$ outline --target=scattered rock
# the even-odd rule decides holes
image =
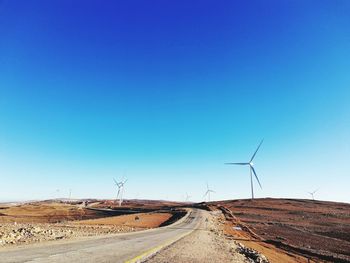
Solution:
[[[63,239],[85,236],[94,236],[102,234],[113,234],[123,232],[128,232],[140,230],[138,228],[123,226],[113,226],[81,225],[62,223],[58,224],[42,223],[32,223],[34,224],[26,223],[4,223],[0,225],[0,247],[6,246],[14,244],[40,242]]]
[[[253,263],[269,263],[268,259],[263,255],[257,251],[253,249],[246,247],[242,244],[241,243],[237,243],[238,246],[236,251],[243,255]]]

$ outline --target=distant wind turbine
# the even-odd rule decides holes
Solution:
[[[250,171],[250,175],[251,189],[252,201],[254,198],[253,179],[253,173],[255,177],[261,189],[262,189],[262,187],[259,180],[255,170],[254,167],[253,160],[257,153],[264,140],[262,140],[258,146],[256,150],[251,158],[249,162],[243,163],[226,163],[224,164],[231,165],[240,165],[249,166]]]
[[[318,190],[319,189],[315,190],[312,192],[308,192],[312,197],[313,200],[316,200],[314,199],[314,195]]]
[[[208,202],[210,202],[210,193],[215,193],[215,191],[210,189],[208,185],[208,182],[207,185],[207,190],[204,195],[203,197],[205,201],[206,197],[208,197]]]
[[[124,186],[127,181],[127,179],[123,180],[119,182],[115,181],[117,180],[113,178],[115,184],[118,188],[117,197],[117,201],[119,198],[119,205],[120,207],[123,201],[123,198],[125,190]]]
[[[186,191],[185,202],[189,202],[190,197],[191,198],[190,194],[189,196],[187,192]]]

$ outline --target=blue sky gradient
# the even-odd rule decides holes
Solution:
[[[264,189],[256,191],[257,197],[285,197],[308,198],[307,191],[321,189],[315,196],[320,199],[350,202],[349,186],[350,126],[350,1],[219,1],[144,1],[31,1],[6,1],[0,1],[0,173],[1,183],[0,200],[17,200],[50,198],[56,196],[67,197],[71,188],[73,197],[113,198],[116,194],[111,177],[119,178],[124,175],[129,178],[126,193],[127,198],[142,198],[183,200],[186,191],[196,201],[201,201],[207,181],[216,192],[214,199],[246,198],[250,196],[248,170],[241,167],[224,166],[223,162],[248,161],[261,139],[266,138],[254,163]]]

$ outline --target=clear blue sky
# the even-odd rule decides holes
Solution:
[[[196,201],[201,200],[207,180],[214,190],[213,199],[246,198],[250,196],[248,170],[243,167],[224,166],[224,162],[247,161],[261,139],[266,138],[254,162],[263,186],[262,190],[256,188],[256,197],[309,197],[306,192],[319,188],[316,198],[350,202],[350,137],[350,1],[218,1],[63,1],[2,1],[0,5],[0,200],[42,199],[57,196],[67,197],[70,188],[74,197],[114,198],[116,194],[111,178],[129,177],[125,197],[182,200],[186,192]]]

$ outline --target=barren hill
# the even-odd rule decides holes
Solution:
[[[241,235],[235,226],[240,225],[249,232],[251,239],[256,241],[260,239],[263,243],[268,244],[285,251],[304,256],[308,258],[333,262],[350,262],[350,204],[314,200],[294,199],[277,199],[265,198],[267,199],[221,201],[213,203],[216,207],[227,213],[232,213],[226,216],[231,223],[227,228],[227,233],[233,235]],[[251,246],[258,248],[258,242],[247,242]],[[264,251],[266,255],[269,252]]]

